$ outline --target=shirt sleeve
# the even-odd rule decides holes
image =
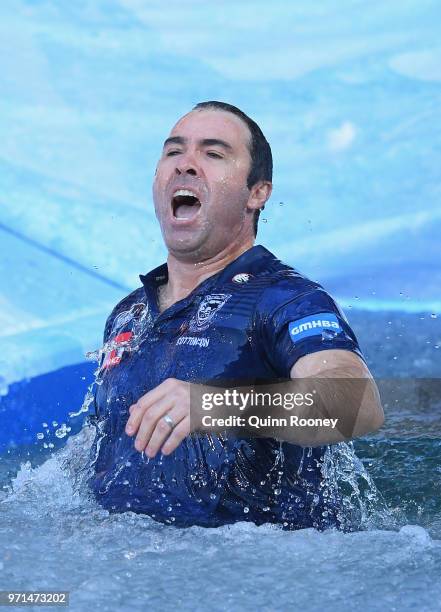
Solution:
[[[330,295],[322,287],[315,287],[300,296],[290,297],[278,294],[277,289],[273,288],[273,296],[270,291],[265,299],[259,315],[260,334],[264,356],[276,375],[289,379],[291,369],[298,359],[305,355],[324,350],[335,349],[342,349],[352,351],[364,360],[358,341],[343,312]]]

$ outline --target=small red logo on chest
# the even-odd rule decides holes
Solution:
[[[112,344],[114,347],[107,356],[103,365],[104,368],[112,367],[120,363],[125,349],[125,345],[130,341],[133,336],[133,332],[129,331],[118,334],[113,340]]]

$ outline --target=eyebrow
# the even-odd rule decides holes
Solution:
[[[219,146],[229,151],[231,151],[233,148],[229,143],[223,140],[215,138],[206,138],[199,141],[199,144],[204,147],[209,146]],[[164,143],[164,148],[171,144],[176,144],[183,145],[187,143],[188,139],[180,136],[174,136],[166,139]]]

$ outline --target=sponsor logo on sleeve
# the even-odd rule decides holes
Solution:
[[[322,335],[324,339],[331,339],[338,334],[342,333],[343,331],[335,313],[318,313],[320,314],[310,315],[296,321],[289,323],[289,333],[293,342],[296,343],[308,337],[318,335]]]

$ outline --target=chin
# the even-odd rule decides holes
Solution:
[[[191,256],[199,255],[203,242],[200,237],[192,236],[186,236],[188,237],[168,239],[164,241],[168,252],[174,255],[181,255],[179,256],[188,255],[191,260]]]

